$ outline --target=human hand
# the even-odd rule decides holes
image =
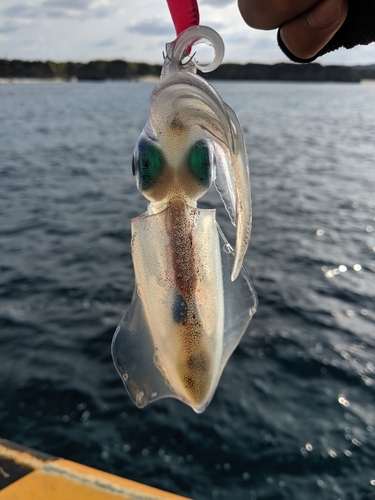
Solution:
[[[269,30],[279,28],[279,41],[289,52],[292,59],[301,62],[308,61],[314,58],[319,51],[329,42],[345,21],[348,10],[347,0],[238,0],[239,9],[243,18],[248,25],[257,29]]]

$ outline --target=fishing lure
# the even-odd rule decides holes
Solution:
[[[140,136],[133,155],[133,171],[139,191],[149,200],[147,212],[131,221],[132,237],[131,246],[135,275],[135,288],[131,304],[116,331],[112,345],[113,360],[131,398],[139,408],[163,397],[174,397],[189,405],[198,413],[203,412],[211,400],[228,359],[238,344],[256,310],[257,298],[246,270],[242,264],[249,242],[252,218],[248,163],[241,126],[234,112],[204,79],[196,74],[198,68],[204,72],[212,71],[221,63],[224,52],[223,41],[214,30],[203,26],[193,26],[182,32],[173,43],[168,44],[160,81],[152,93],[151,115]],[[236,228],[236,243],[234,251],[215,220],[215,210],[197,208],[197,200],[207,192],[214,182],[233,224]],[[192,45],[203,42],[213,46],[215,53],[214,60],[205,66],[187,56]]]

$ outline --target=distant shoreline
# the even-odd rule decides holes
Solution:
[[[50,84],[73,83],[96,83],[119,82],[127,82],[131,81],[142,84],[143,83],[151,83],[155,85],[159,82],[160,78],[152,77],[146,77],[135,80],[121,80],[117,79],[115,80],[111,79],[101,80],[79,80],[74,82],[68,80],[60,79],[21,78],[0,78],[0,85],[10,84],[11,85],[25,84],[29,85],[38,84]],[[305,81],[291,80],[249,80],[230,80],[233,82],[243,82],[245,81],[257,83],[263,82],[295,83],[353,83],[353,82],[333,81],[303,80]],[[375,79],[363,79],[358,82],[354,82],[355,83],[363,85],[375,85]],[[214,79],[217,81],[226,81],[221,79]]]
[[[150,81],[155,82],[159,77],[162,66],[143,63],[129,62],[121,60],[107,61],[98,60],[86,63],[42,61],[28,61],[0,59],[0,83],[51,83],[67,81],[75,82],[85,80],[94,81],[117,80]],[[347,82],[358,83],[364,80],[375,80],[375,64],[364,66],[323,66],[317,63],[303,64],[295,64],[281,63],[273,65],[250,63],[244,65],[240,64],[227,63],[222,65],[214,71],[204,75],[206,79],[227,80],[275,81],[333,82]]]

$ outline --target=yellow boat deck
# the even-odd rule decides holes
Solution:
[[[182,500],[186,498],[132,481],[73,462],[61,458],[57,458],[19,445],[4,439],[0,439],[0,500],[117,500]]]

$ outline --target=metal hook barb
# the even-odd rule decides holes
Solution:
[[[167,61],[171,62],[171,60],[168,54],[166,54],[163,50],[162,52],[164,62],[165,60],[169,60]]]
[[[194,52],[194,54],[189,58],[187,62],[183,63],[182,64],[182,60],[181,60],[179,65],[180,69],[184,69],[188,67],[192,61],[196,54],[196,52]]]

